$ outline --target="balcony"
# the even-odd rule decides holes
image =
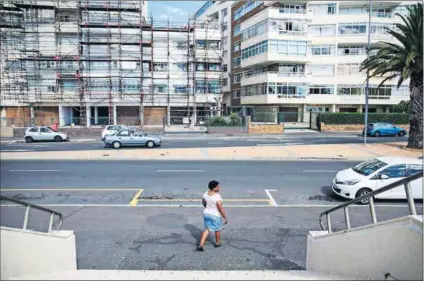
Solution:
[[[307,83],[306,73],[300,73],[288,72],[284,73],[275,71],[269,71],[267,72],[261,72],[252,74],[244,75],[241,80],[241,86],[245,86],[249,85],[269,82],[274,83]]]

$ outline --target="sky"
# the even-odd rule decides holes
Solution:
[[[152,15],[155,22],[156,21],[167,21],[169,16],[170,21],[188,22],[188,17],[193,15],[206,1],[158,1],[148,1],[148,16]]]

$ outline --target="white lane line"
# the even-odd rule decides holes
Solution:
[[[124,207],[128,208],[141,207],[189,207],[204,208],[199,204],[192,204],[188,205],[178,204],[153,204],[139,205],[132,207],[127,204],[39,204],[37,205],[48,207]],[[227,204],[226,207],[237,208],[276,208],[274,207],[283,208],[331,208],[339,205],[289,205],[291,204],[274,206],[268,205],[231,205]],[[405,205],[376,204],[375,207],[396,208],[409,208]],[[0,208],[3,207],[22,207],[21,205],[11,204],[0,204]],[[368,208],[368,205],[353,205],[348,207],[361,208]],[[417,206],[418,208],[422,208],[422,206]]]
[[[162,173],[178,173],[182,172],[180,173],[189,172],[199,172],[201,173],[206,171],[204,170],[158,170],[155,172]]]
[[[11,172],[60,172],[63,170],[8,170]]]
[[[333,173],[338,172],[337,170],[303,170],[303,173]]]
[[[267,195],[268,196],[270,205],[276,207],[274,206],[278,206],[278,205],[274,199],[270,192],[273,192],[278,191],[273,189],[271,190],[265,189],[265,192]]]
[[[11,150],[6,150],[2,149],[1,151],[0,149],[0,152],[29,152],[34,150],[25,150],[21,149]]]
[[[270,143],[268,144],[264,143],[256,144],[256,146],[290,146],[297,145],[301,145],[304,143],[293,143],[287,142],[285,143]]]

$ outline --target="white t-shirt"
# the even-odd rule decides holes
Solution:
[[[207,192],[204,193],[203,198],[206,202],[206,207],[204,210],[204,214],[207,214],[215,216],[221,217],[221,214],[218,209],[217,204],[220,201],[224,202],[223,201],[219,193],[218,195],[217,193],[211,196],[207,194],[209,193]]]

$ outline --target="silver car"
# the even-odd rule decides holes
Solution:
[[[26,130],[24,138],[26,143],[31,143],[34,141],[54,141],[58,142],[65,141],[69,141],[69,138],[67,134],[53,131],[51,128],[43,126],[37,127],[39,126],[35,127],[31,127]]]
[[[121,130],[112,135],[106,135],[104,141],[106,147],[112,147],[116,149],[126,146],[145,146],[149,148],[153,148],[161,145],[162,139],[158,136],[149,136],[145,133],[139,131],[131,130]]]

